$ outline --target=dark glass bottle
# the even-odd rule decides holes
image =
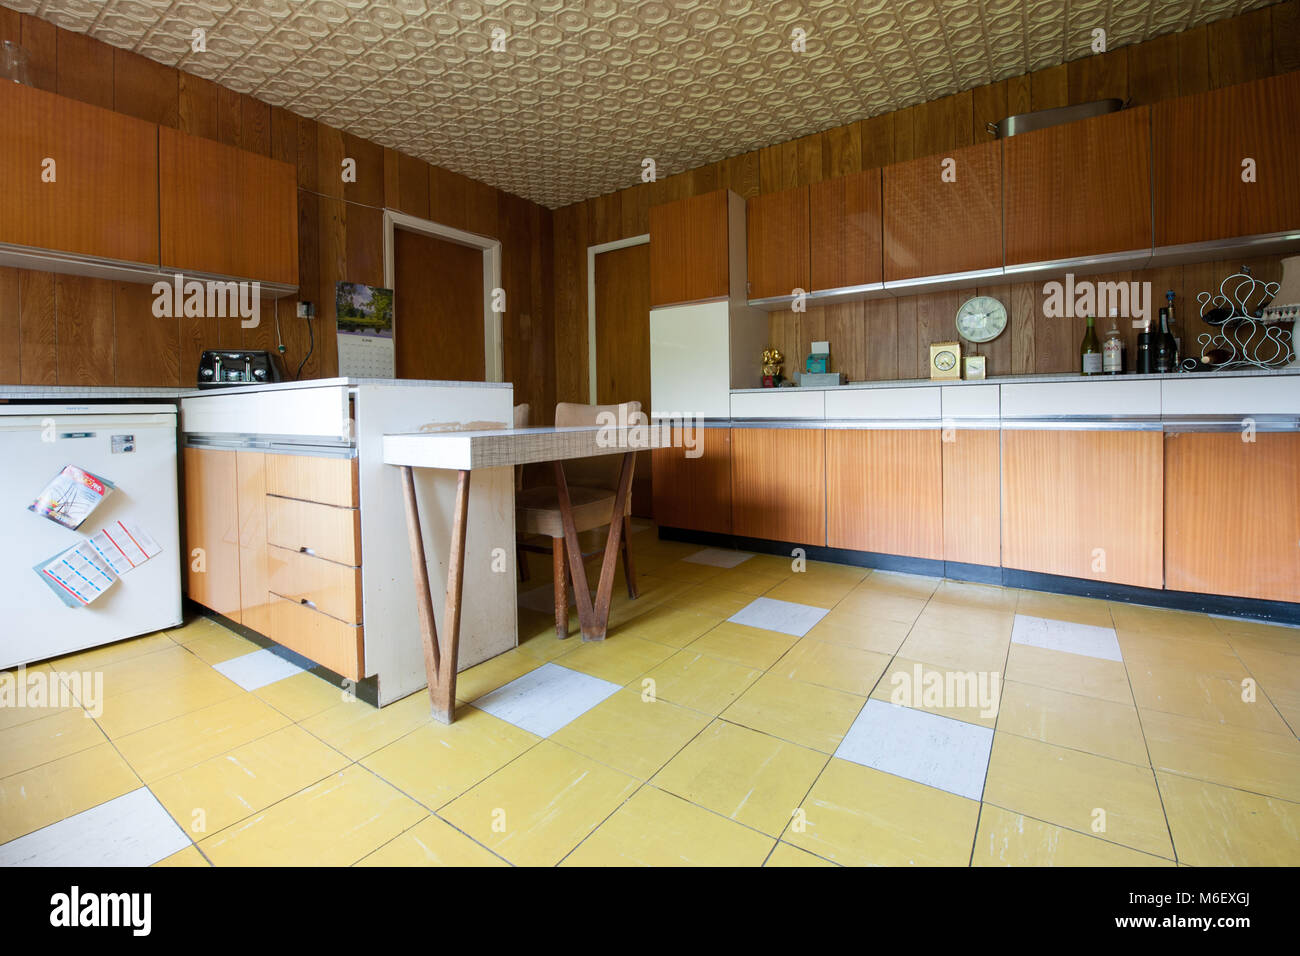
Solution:
[[[1174,371],[1176,346],[1173,336],[1169,329],[1169,310],[1163,307],[1159,310],[1160,322],[1159,332],[1155,334],[1155,342],[1151,344],[1151,349],[1154,354],[1154,370],[1158,373],[1168,373]]]
[[[1151,323],[1149,321],[1139,332],[1137,336],[1136,351],[1134,361],[1134,373],[1139,374],[1149,374],[1154,370]]]

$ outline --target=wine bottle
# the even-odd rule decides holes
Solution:
[[[1175,293],[1172,289],[1166,292],[1169,330],[1174,342],[1173,368],[1177,369],[1181,360],[1181,340],[1177,332],[1174,303]]]
[[[1159,332],[1155,334],[1155,340],[1152,346],[1154,356],[1155,372],[1160,373],[1168,373],[1174,371],[1174,362],[1175,346],[1173,337],[1169,330],[1169,312],[1167,308],[1161,308],[1159,312],[1160,326]]]
[[[1080,347],[1081,375],[1088,375],[1100,374],[1103,369],[1102,356],[1094,326],[1095,320],[1093,316],[1088,316],[1086,329]]]
[[[1124,344],[1118,329],[1118,310],[1112,309],[1110,313],[1111,321],[1111,327],[1103,344],[1103,370],[1105,374],[1112,375],[1122,374],[1124,370]]]

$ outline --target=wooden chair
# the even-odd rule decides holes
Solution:
[[[575,526],[578,534],[608,526],[613,519],[623,521],[621,557],[629,598],[635,599],[638,595],[629,541],[631,495],[621,517],[612,514],[618,486],[622,456],[610,455],[567,461],[564,466]],[[550,552],[553,562],[556,634],[562,639],[568,637],[568,577],[563,523],[556,486],[550,485],[524,489],[516,497],[516,532],[520,535],[539,535],[551,538]],[[635,422],[641,415],[640,402],[632,402],[619,405],[592,405],[561,403],[556,406],[555,427],[595,426],[601,423],[596,418],[601,412],[611,412],[622,422]],[[548,549],[521,541],[518,550],[543,553]],[[604,553],[602,549],[581,554],[583,561]]]

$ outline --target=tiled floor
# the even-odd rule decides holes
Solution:
[[[520,590],[546,597],[521,603],[521,646],[460,675],[458,721],[446,727],[431,720],[423,692],[377,711],[304,670],[301,657],[263,650],[207,620],[27,669],[103,673],[103,712],[92,718],[80,706],[0,707],[0,864],[653,865],[1297,865],[1300,852],[1300,629],[816,563],[796,572],[790,560],[660,541],[644,527],[632,537],[643,596],[632,602],[616,590],[609,640],[597,645],[555,639],[543,560]]]

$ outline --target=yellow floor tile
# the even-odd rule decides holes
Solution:
[[[865,698],[828,688],[769,674],[759,679],[723,713],[724,719],[824,753],[833,753],[865,703]]]
[[[911,626],[926,607],[927,599],[880,589],[858,588],[844,597],[833,609],[833,613],[852,614],[863,620],[882,620],[898,622]]]
[[[422,819],[427,811],[365,769],[354,765],[321,781],[231,827],[200,842],[203,853],[218,866],[345,866],[356,862]]]
[[[558,862],[602,822],[637,789],[638,781],[547,740],[542,742],[444,808],[439,815],[478,842],[516,865],[552,865]]]
[[[1064,621],[1099,627],[1114,628],[1114,623],[1108,602],[1096,599],[1028,590],[1022,590],[1016,608],[1018,614],[1047,619]]]
[[[912,623],[872,617],[842,606],[832,610],[807,632],[805,638],[855,649],[891,655],[896,653],[911,628]]]
[[[727,569],[722,567],[679,559],[659,565],[655,570],[655,577],[695,584],[701,584],[717,577]]]
[[[645,680],[653,680],[653,693],[655,697],[713,716],[730,704],[761,676],[761,671],[728,662],[687,649],[679,652],[645,675],[642,680],[642,688]]]
[[[1004,639],[1009,642],[1015,615],[1013,611],[939,603],[931,601],[916,619],[913,634],[918,629],[952,632],[963,634],[979,635],[983,637]]]
[[[790,561],[781,559],[781,569],[777,570],[759,566],[752,566],[757,558],[752,558],[742,564],[724,571],[711,581],[715,586],[755,596],[761,596],[791,576]]]
[[[457,675],[456,697],[458,702],[468,703],[504,685],[543,664],[544,660],[535,655],[515,648],[465,670]]]
[[[691,610],[699,613],[716,615],[725,619],[731,616],[752,602],[753,597],[746,593],[723,590],[711,585],[697,585],[686,589],[668,599],[666,603],[674,607]]]
[[[763,866],[775,868],[780,867],[833,867],[836,865],[813,854],[784,842],[779,842],[767,859]]]
[[[548,616],[534,628],[532,633],[525,633],[523,622],[530,613],[525,609],[520,612],[520,624],[518,652],[536,659],[540,662],[549,662],[573,650],[574,646],[569,639],[561,640],[555,633],[553,617]],[[611,637],[616,633],[621,633],[621,629],[614,626],[611,621],[609,633]]]
[[[976,866],[1066,866],[1070,867],[1173,866],[1171,861],[1001,809],[986,803],[982,808],[972,864]]]
[[[456,721],[448,725],[433,721],[423,723],[413,731],[362,759],[361,763],[408,795],[431,809],[438,809],[523,753],[541,738],[469,705],[457,710]]]
[[[163,650],[174,650],[177,645],[168,632],[160,631],[64,656],[51,662],[54,669],[62,671],[77,670],[83,671],[104,669],[114,664]]]
[[[1275,696],[1282,694],[1300,694],[1300,656],[1262,647],[1257,643],[1236,641],[1233,646],[1238,658],[1242,662],[1259,684]]]
[[[192,845],[153,864],[156,867],[211,867],[210,863],[206,860],[195,846]]]
[[[622,806],[563,861],[564,866],[759,866],[775,844],[774,840],[651,787],[644,787]]]
[[[1010,642],[1010,631],[985,631],[976,627],[960,630],[948,630],[926,625],[918,620],[897,652],[902,656],[947,669],[979,672],[1002,673],[1005,669]]]
[[[143,784],[110,743],[104,743],[91,748],[0,779],[0,844],[24,835],[139,788]]]
[[[722,720],[717,720],[693,740],[653,778],[653,785],[700,806],[775,837],[780,835],[827,761],[828,756]]]
[[[891,594],[920,599],[925,602],[931,597],[943,579],[934,577],[881,570],[873,570],[858,586],[856,592],[869,592],[879,594]]]
[[[116,744],[123,755],[145,782],[151,782],[189,768],[270,733],[290,723],[285,716],[249,693],[241,692],[238,696],[164,722],[118,739]]]
[[[446,867],[504,867],[508,864],[436,816],[429,816],[361,860],[355,865],[365,867],[412,867],[423,866]]]
[[[849,594],[856,585],[857,581],[851,578],[822,578],[797,573],[765,592],[763,596],[771,599],[797,603],[829,609],[837,604]]]
[[[231,699],[248,695],[239,686],[200,662],[201,671],[188,673],[170,680],[163,680],[138,687],[121,694],[106,697],[98,722],[110,739],[118,739]],[[164,657],[166,652],[161,652],[150,657]]]
[[[0,778],[89,748],[106,741],[105,735],[84,710],[66,710],[0,730]]]
[[[1250,644],[1262,649],[1294,655],[1300,655],[1300,626],[1280,624],[1243,618],[1215,617],[1210,619],[1217,630],[1225,635],[1234,646],[1238,643]]]
[[[423,689],[380,709],[358,700],[340,703],[302,722],[302,727],[351,759],[359,760],[400,738],[422,725],[432,721],[431,705],[427,691]]]
[[[634,681],[674,654],[672,647],[625,634],[596,642],[576,641],[569,652],[557,659],[558,664],[621,685]]]
[[[354,695],[311,673],[300,673],[257,689],[253,693],[295,722],[302,721],[340,703],[347,702]]]
[[[863,697],[869,694],[890,662],[890,655],[860,650],[845,646],[804,639],[800,641],[770,669],[771,674],[835,689]]]
[[[848,866],[965,866],[969,862],[980,803],[866,767],[833,757],[804,802],[805,825],[789,827],[781,839],[826,859]]]
[[[1300,744],[1295,737],[1257,731],[1146,710],[1142,715],[1143,728],[1154,768],[1292,801],[1300,801]]]
[[[995,734],[984,793],[985,803],[1172,860],[1173,853],[1152,770],[1118,761],[1000,732]]]
[[[616,693],[551,735],[548,739],[640,780],[647,780],[708,724],[710,716],[677,705],[663,699],[645,699],[640,689],[633,687]]]
[[[1300,866],[1300,804],[1262,796],[1158,771],[1157,777],[1179,861],[1196,866]]]
[[[217,832],[345,768],[348,760],[300,728],[290,725],[174,774],[152,781],[149,788],[168,811],[195,840]]]
[[[220,629],[193,639],[184,644],[185,648],[207,664],[214,665],[263,649],[262,645],[257,644],[231,631]]]
[[[1244,701],[1242,680],[1226,679],[1162,665],[1152,666],[1139,661],[1130,663],[1127,667],[1138,708],[1152,710],[1250,729],[1292,736],[1291,731],[1272,704],[1263,689],[1257,686],[1252,701]]]
[[[211,675],[215,673],[210,666],[188,651],[185,647],[166,641],[165,645],[147,653],[105,663],[94,668],[103,672],[103,692],[106,700],[143,688],[158,684],[171,682],[187,677]]]
[[[1108,602],[1116,630],[1140,631],[1152,634],[1181,638],[1184,642],[1195,641],[1215,642],[1221,635],[1213,619],[1206,614],[1145,606],[1120,602]]]
[[[1216,637],[1216,643],[1188,640],[1175,633],[1128,630],[1117,628],[1116,634],[1124,661],[1131,669],[1139,665],[1153,669],[1167,668],[1183,672],[1189,671],[1223,679],[1240,680],[1248,676],[1246,668],[1224,639]]]
[[[5,695],[12,694],[12,703],[0,703],[0,731],[22,724],[70,711],[85,713],[69,687],[56,676],[52,666],[43,662],[18,668],[0,671],[0,684]]]
[[[1122,663],[1020,644],[1011,643],[1004,677],[1006,679],[1126,704],[1133,702],[1127,673]]]
[[[691,650],[747,667],[762,670],[772,666],[799,639],[794,636],[724,621],[691,644]]]
[[[688,645],[724,620],[720,615],[698,613],[690,610],[675,608],[670,605],[661,605],[654,607],[610,632],[610,637],[628,635],[679,649]]]
[[[987,697],[981,701],[978,679],[972,687],[965,673],[955,674],[945,669],[895,656],[871,694],[872,698],[982,726],[992,729],[995,725],[1001,698],[1002,681],[994,686],[991,679],[985,684]],[[927,695],[926,689],[932,687],[936,689],[934,696]]]
[[[1146,767],[1149,763],[1137,710],[1130,704],[1122,704],[1007,680],[1002,686],[1000,713],[997,725],[998,732],[1005,732]]]
[[[173,642],[183,645],[196,639],[216,633],[231,633],[229,629],[211,619],[201,615],[196,615],[180,627],[169,629],[166,633]]]
[[[938,603],[962,607],[974,607],[1000,611],[1016,611],[1020,594],[1017,589],[971,582],[962,582],[950,580],[943,580],[933,593],[931,600]]]

